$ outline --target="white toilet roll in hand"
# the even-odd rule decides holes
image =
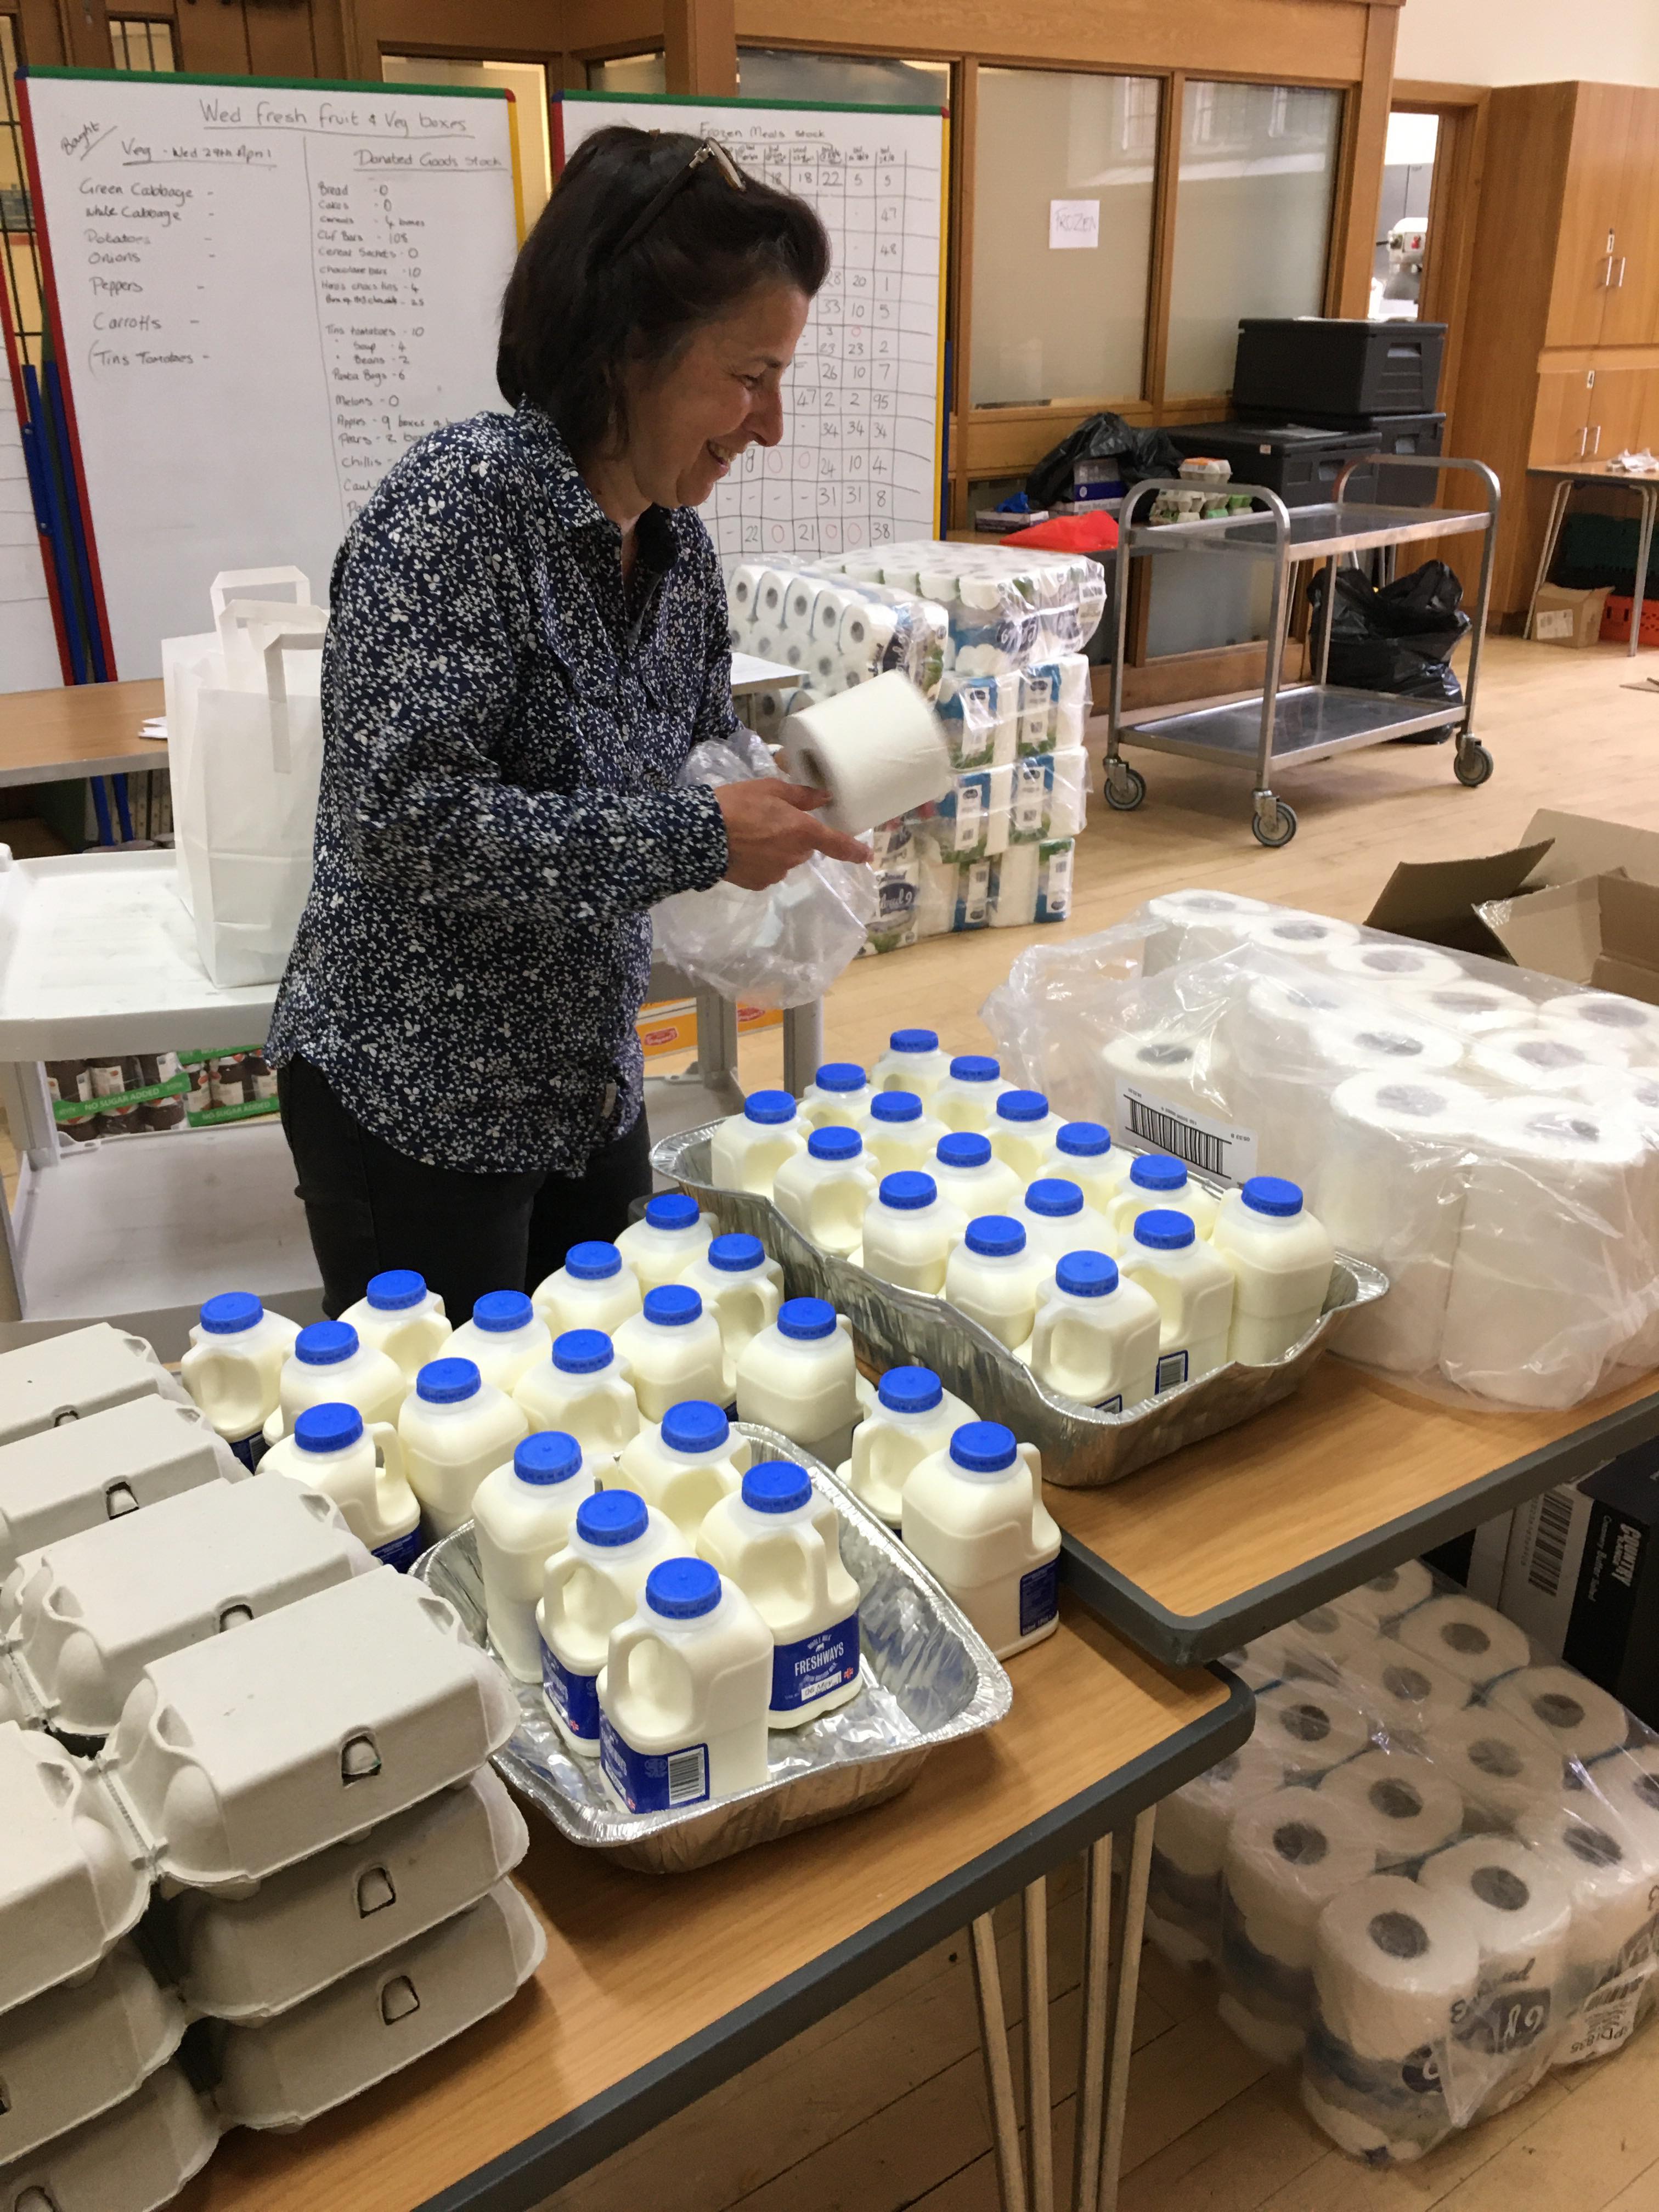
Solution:
[[[1425,1753],[1460,1789],[1467,1806],[1470,1827],[1507,1827],[1529,1810],[1555,1802],[1561,1794],[1561,1762],[1549,1746],[1512,1718],[1483,1705],[1471,1705],[1460,1711],[1434,1715],[1425,1732]]]
[[[1325,1776],[1318,1793],[1321,1802],[1340,1802],[1351,1809],[1373,1843],[1378,1873],[1399,1871],[1448,1844],[1461,1832],[1464,1802],[1455,1783],[1427,1759],[1405,1748],[1374,1748]]]
[[[1334,1607],[1377,1629],[1434,1595],[1434,1582],[1429,1569],[1415,1559],[1371,1577],[1332,1601]]]
[[[1262,1741],[1285,1765],[1287,1777],[1311,1780],[1371,1746],[1371,1723],[1349,1695],[1312,1681],[1290,1680],[1262,1692],[1258,1698],[1255,1741]]]
[[[1617,1698],[1570,1668],[1560,1665],[1528,1666],[1494,1686],[1487,1694],[1488,1705],[1520,1723],[1552,1747],[1560,1759],[1585,1764],[1623,1747],[1630,1731],[1630,1717]]]
[[[1532,1654],[1528,1637],[1516,1625],[1480,1601],[1461,1595],[1448,1594],[1432,1599],[1405,1616],[1397,1626],[1401,1645],[1438,1663],[1474,1686],[1528,1665]]]
[[[901,671],[890,671],[854,690],[808,707],[790,716],[782,737],[787,771],[796,780],[829,790],[832,804],[822,811],[830,826],[854,834],[868,830],[942,796],[952,779],[949,754],[934,715],[921,693]]]

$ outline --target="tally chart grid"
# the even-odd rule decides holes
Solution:
[[[703,510],[719,552],[727,558],[828,554],[935,533],[940,200],[940,167],[888,145],[848,149],[820,139],[781,147],[773,137],[747,137],[722,128],[720,137],[743,167],[805,198],[816,207],[832,242],[832,269],[811,312],[784,387],[786,431],[779,447],[748,448]]]

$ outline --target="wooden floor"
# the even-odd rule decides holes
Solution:
[[[1449,748],[1385,747],[1314,765],[1284,784],[1302,824],[1290,848],[1268,854],[1249,835],[1247,780],[1157,756],[1139,757],[1151,790],[1140,813],[1117,817],[1097,803],[1079,851],[1073,935],[1107,926],[1153,892],[1205,883],[1362,920],[1397,858],[1457,857],[1517,844],[1534,809],[1547,804],[1659,829],[1659,697],[1622,688],[1659,666],[1659,654],[1545,647],[1499,638],[1488,645],[1480,730],[1498,759],[1493,781],[1473,793],[1452,781]],[[1615,2059],[1551,2077],[1529,2100],[1412,2166],[1371,2172],[1332,2149],[1300,2110],[1293,2077],[1267,2073],[1215,2020],[1212,1985],[1177,1976],[1147,1953],[1132,2081],[1123,2212],[1659,2212],[1659,2027],[1650,2027]],[[995,2212],[996,2195],[968,1954],[957,1943],[939,1948],[550,2199],[549,2212]],[[1061,933],[1049,929],[946,939],[853,967],[825,1009],[828,1051],[868,1060],[900,1022],[928,1023],[959,1049],[983,1042],[976,1010],[1022,945]],[[1077,1868],[1054,1881],[1050,1961],[1057,2203],[1069,2203],[1081,1895]],[[777,1079],[778,1042],[764,1032],[744,1045],[744,1083]],[[1020,2014],[1015,1922],[999,1915],[1008,2014]]]

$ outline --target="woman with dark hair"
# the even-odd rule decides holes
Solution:
[[[520,254],[503,301],[497,378],[512,413],[482,415],[428,435],[392,467],[354,524],[335,563],[323,678],[325,753],[312,890],[282,987],[268,1045],[330,1315],[357,1298],[380,1269],[417,1268],[459,1322],[484,1290],[534,1285],[578,1240],[613,1238],[650,1180],[635,1020],[649,974],[651,905],[722,879],[763,889],[815,850],[861,861],[867,850],[815,819],[825,793],[770,778],[713,789],[678,781],[691,745],[732,728],[726,609],[720,566],[696,509],[746,447],[781,437],[781,384],[830,261],[826,235],[806,204],[740,172],[713,141],[612,127],[580,146]]]

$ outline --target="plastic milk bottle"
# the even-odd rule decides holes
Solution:
[[[386,1423],[367,1427],[355,1406],[327,1402],[307,1407],[298,1414],[291,1432],[270,1448],[260,1465],[261,1474],[284,1474],[325,1496],[338,1507],[350,1531],[383,1564],[405,1572],[422,1551],[418,1502],[404,1476],[401,1449],[395,1428]]]
[[[1035,1322],[1038,1290],[1048,1268],[1045,1255],[1032,1253],[1021,1223],[1004,1215],[990,1215],[969,1222],[963,1243],[952,1252],[946,1271],[945,1295],[949,1304],[987,1329],[1011,1351],[1023,1346],[1030,1336]]]
[[[822,1299],[802,1297],[785,1301],[775,1322],[755,1336],[738,1362],[736,1397],[738,1419],[776,1429],[826,1466],[834,1467],[848,1455],[852,1431],[860,1417],[856,1366],[849,1324]]]
[[[697,1550],[751,1602],[775,1640],[768,1725],[780,1729],[798,1727],[848,1702],[860,1688],[859,1587],[842,1562],[839,1516],[828,1492],[815,1492],[806,1471],[795,1462],[774,1459],[750,1468],[738,1489],[714,1506],[703,1523]]]
[[[445,1315],[443,1300],[415,1270],[398,1269],[382,1272],[369,1279],[365,1297],[346,1309],[341,1318],[356,1328],[361,1344],[386,1352],[397,1364],[410,1385],[421,1366],[442,1353],[452,1334],[452,1325]]]
[[[942,1292],[950,1255],[965,1225],[960,1212],[939,1198],[933,1176],[920,1171],[902,1170],[885,1176],[864,1212],[862,1262],[866,1273],[896,1286],[935,1296]]]
[[[896,1090],[882,1090],[872,1094],[862,1133],[872,1171],[883,1175],[905,1170],[930,1170],[939,1139],[949,1133],[944,1124],[926,1110],[918,1094]]]
[[[1079,1250],[1063,1255],[1039,1308],[1030,1346],[1030,1365],[1039,1382],[1060,1395],[1108,1412],[1121,1412],[1154,1396],[1161,1331],[1161,1312],[1149,1292],[1136,1280],[1121,1278],[1115,1260],[1099,1252]]]
[[[646,1293],[642,1312],[622,1324],[612,1340],[617,1358],[634,1389],[640,1413],[647,1421],[659,1422],[671,1407],[690,1397],[720,1401],[724,1392],[724,1355],[720,1328],[696,1291],[678,1281],[655,1287]]]
[[[324,1321],[299,1330],[280,1376],[278,1406],[265,1422],[265,1442],[275,1443],[307,1405],[344,1401],[356,1406],[367,1424],[396,1423],[409,1389],[401,1370],[387,1354],[361,1346],[355,1328],[341,1321]]]
[[[622,1453],[619,1480],[673,1522],[686,1547],[694,1547],[708,1512],[721,1498],[737,1491],[741,1480],[741,1458],[747,1459],[748,1447],[740,1441],[734,1445],[727,1417],[719,1404],[692,1399],[669,1407],[659,1427],[645,1427]]]
[[[994,1058],[980,1054],[957,1055],[951,1060],[948,1075],[937,1090],[933,1103],[934,1113],[952,1130],[984,1132],[988,1128],[994,1114],[997,1098],[1012,1087],[1002,1080],[1000,1063]]]
[[[510,1674],[521,1681],[541,1680],[541,1645],[535,1610],[542,1596],[548,1560],[567,1545],[581,1500],[596,1493],[594,1478],[577,1439],[567,1432],[544,1430],[522,1439],[511,1459],[486,1474],[474,1496],[473,1515],[489,1637]]]
[[[838,1476],[871,1510],[893,1528],[900,1526],[902,1487],[910,1472],[922,1459],[945,1448],[955,1429],[978,1418],[972,1408],[944,1389],[938,1376],[923,1366],[903,1366],[888,1370],[878,1384],[876,1406],[854,1432],[850,1458],[837,1468]]]
[[[667,1283],[678,1281],[708,1244],[711,1226],[701,1215],[695,1200],[684,1193],[668,1193],[650,1199],[642,1218],[624,1228],[617,1239],[618,1251],[636,1276],[642,1295]]]
[[[705,1560],[678,1557],[652,1568],[635,1614],[612,1632],[599,1686],[602,1771],[615,1796],[634,1814],[671,1809],[760,1787],[768,1779],[767,1704],[771,1681],[772,1637],[746,1597]]]
[[[1213,1194],[1192,1181],[1183,1163],[1171,1155],[1144,1154],[1133,1159],[1129,1172],[1110,1208],[1108,1217],[1119,1242],[1127,1243],[1139,1214],[1152,1209],[1181,1211],[1191,1218],[1200,1236],[1207,1236],[1214,1222],[1218,1201]]]
[[[1052,1633],[1057,1625],[1060,1531],[1041,1499],[1041,1457],[1030,1444],[1018,1444],[1012,1431],[1000,1424],[978,1420],[956,1430],[948,1447],[921,1462],[908,1478],[903,1492],[902,1533],[903,1543],[933,1572],[1000,1659],[1005,1658]]]
[[[766,1255],[759,1237],[743,1232],[729,1232],[714,1237],[702,1257],[694,1263],[683,1279],[684,1286],[696,1290],[719,1327],[723,1347],[724,1383],[720,1403],[731,1404],[734,1394],[736,1363],[744,1348],[757,1332],[774,1320],[783,1297],[784,1285],[781,1267]]]
[[[503,1290],[483,1294],[476,1301],[471,1320],[455,1330],[446,1350],[452,1356],[468,1358],[477,1367],[483,1381],[510,1395],[526,1373],[546,1362],[551,1349],[549,1325],[535,1313],[531,1299],[520,1291]]]
[[[408,1481],[419,1499],[426,1522],[435,1536],[450,1534],[471,1516],[474,1493],[486,1474],[510,1455],[528,1428],[526,1416],[516,1404],[496,1387],[483,1382],[475,1363],[461,1356],[445,1356],[422,1369],[399,1415],[398,1427]]]
[[[1227,1356],[1231,1359],[1257,1365],[1278,1359],[1306,1334],[1323,1310],[1334,1258],[1331,1239],[1321,1223],[1305,1209],[1302,1190],[1292,1182],[1272,1176],[1254,1176],[1223,1197],[1211,1239],[1212,1249],[1227,1261],[1235,1277],[1235,1292]]]
[[[805,1155],[786,1163],[779,1170],[774,1188],[774,1201],[789,1222],[815,1246],[836,1257],[848,1258],[855,1254],[860,1243],[865,1210],[875,1190],[875,1181],[863,1156],[862,1137],[855,1127],[837,1124],[813,1130]]]
[[[550,1358],[523,1375],[512,1395],[532,1430],[562,1430],[577,1437],[588,1466],[601,1469],[604,1462],[615,1461],[641,1426],[635,1392],[616,1359],[611,1339],[595,1328],[562,1331],[552,1342]]]
[[[872,1093],[864,1069],[856,1063],[843,1061],[822,1064],[802,1095],[800,1115],[811,1129],[837,1125],[861,1128]]]
[[[714,1130],[710,1146],[710,1178],[717,1187],[770,1198],[777,1169],[804,1150],[807,1131],[791,1094],[784,1090],[761,1090],[748,1096],[742,1113],[722,1121]]]
[[[599,1749],[598,1680],[604,1666],[611,1629],[631,1615],[651,1567],[684,1551],[684,1540],[667,1517],[650,1510],[636,1494],[618,1489],[599,1492],[580,1502],[568,1541],[547,1562],[537,1622],[541,1640],[544,1700],[567,1746],[581,1755],[597,1758]]]
[[[616,1244],[600,1241],[586,1241],[569,1247],[562,1267],[546,1276],[532,1294],[533,1308],[554,1336],[567,1330],[590,1328],[611,1335],[621,1322],[641,1310],[642,1294],[631,1268],[624,1263]]]
[[[919,1095],[927,1108],[950,1073],[950,1055],[941,1049],[937,1033],[929,1028],[902,1028],[891,1033],[888,1048],[877,1060],[870,1076],[874,1091],[901,1090]]]
[[[1213,1370],[1227,1361],[1235,1282],[1229,1262],[1199,1237],[1190,1216],[1170,1210],[1155,1210],[1140,1214],[1120,1262],[1122,1277],[1136,1281],[1151,1294],[1159,1308],[1161,1325],[1156,1389],[1160,1393]]]
[[[1103,1124],[1085,1121],[1066,1122],[1055,1132],[1048,1158],[1039,1173],[1074,1181],[1083,1190],[1086,1203],[1104,1217],[1109,1217],[1110,1204],[1127,1178],[1134,1156],[1115,1147],[1109,1132]]]
[[[1014,1171],[1022,1185],[1046,1172],[1045,1163],[1062,1123],[1042,1094],[1033,1090],[1015,1089],[1005,1091],[996,1101],[994,1115],[986,1132],[995,1156]]]
[[[1025,1229],[1032,1250],[1045,1256],[1050,1269],[1066,1252],[1085,1249],[1107,1251],[1115,1249],[1116,1242],[1104,1218],[1085,1205],[1082,1191],[1078,1183],[1055,1176],[1040,1176],[1030,1182],[1015,1217]]]
[[[983,1214],[1007,1212],[1018,1203],[1022,1184],[1014,1171],[993,1156],[988,1137],[980,1133],[959,1132],[940,1139],[931,1170],[941,1198],[958,1211],[965,1221]]]
[[[228,1292],[209,1298],[200,1310],[200,1319],[180,1364],[180,1376],[191,1396],[222,1438],[250,1468],[257,1465],[264,1448],[264,1425],[277,1407],[280,1377],[300,1327],[283,1315],[266,1312],[258,1297],[247,1292]]]

